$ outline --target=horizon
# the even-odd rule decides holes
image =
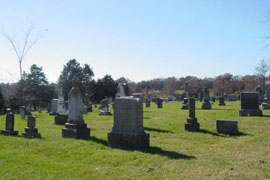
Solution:
[[[209,0],[203,2],[194,0],[189,2],[183,1],[138,1],[134,2],[118,1],[97,2],[93,1],[74,1],[56,2],[52,1],[38,2],[32,0],[24,1],[15,0],[11,2],[3,2],[0,8],[0,26],[2,32],[14,33],[21,40],[20,29],[34,24],[38,30],[42,31],[43,35],[26,56],[22,64],[23,71],[29,72],[30,65],[35,64],[42,68],[49,82],[57,83],[58,77],[67,61],[74,58],[82,65],[89,64],[95,74],[94,79],[102,78],[107,74],[116,79],[124,77],[134,82],[144,81],[159,78],[194,76],[200,78],[214,78],[225,73],[229,73],[235,76],[254,75],[255,66],[263,59],[269,60],[269,52],[265,47],[264,35],[270,32],[269,23],[265,23],[265,17],[270,6],[270,2],[266,0],[259,1],[251,0],[240,0],[236,2],[232,0],[220,2]],[[0,58],[2,63],[0,70],[0,83],[19,80],[19,64],[11,45],[4,37],[0,35]]]

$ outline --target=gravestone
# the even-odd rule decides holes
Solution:
[[[202,105],[202,109],[211,109],[212,108],[209,100],[209,89],[208,88],[204,88],[203,91],[203,101],[204,101]]]
[[[100,104],[101,106],[100,107],[101,111],[100,111],[99,115],[112,115],[109,111],[108,99],[106,97],[105,99],[101,100]]]
[[[189,96],[189,85],[188,81],[185,81],[185,96],[188,100]]]
[[[237,135],[238,133],[238,122],[234,120],[216,120],[216,128],[218,133],[221,133],[231,135]]]
[[[236,99],[237,99],[235,94],[228,94],[227,96],[227,100],[230,101],[236,101]]]
[[[5,135],[17,136],[18,135],[18,131],[14,131],[14,114],[11,112],[7,112],[6,117],[6,126],[5,130],[1,130],[0,133],[0,134]]]
[[[161,98],[157,98],[156,101],[158,109],[159,108],[163,108],[163,100]]]
[[[52,99],[51,102],[51,108],[50,115],[56,115],[57,113],[57,109],[58,99]]]
[[[256,87],[256,92],[258,93],[259,99],[259,104],[262,104],[264,97],[262,88],[259,86]]]
[[[145,107],[150,107],[151,101],[147,99],[146,99],[145,103]]]
[[[221,91],[221,93],[219,99],[219,106],[225,106],[225,102],[224,93],[224,89],[222,86]]]
[[[47,105],[47,113],[50,113],[51,107],[49,102]]]
[[[121,97],[128,96],[128,87],[126,83],[119,83],[117,88],[117,92],[115,96],[115,98]]]
[[[87,114],[88,112],[88,108],[84,103],[83,105],[83,114]]]
[[[191,131],[191,132],[195,131],[199,131],[200,127],[200,125],[197,121],[197,118],[195,116],[195,99],[192,97],[190,97],[189,100],[189,117],[187,119],[187,123],[185,125],[185,130],[187,131]]]
[[[20,108],[20,117],[22,120],[25,119],[25,113],[26,115],[25,109],[24,105],[23,107],[22,105]]]
[[[68,116],[68,112],[65,106],[64,96],[63,93],[62,88],[59,84],[58,96],[57,107],[57,111],[55,117],[54,115],[55,123],[55,124],[59,125],[63,125],[67,122]]]
[[[31,115],[31,105],[29,104],[27,104],[25,108],[25,114],[27,115]]]
[[[264,100],[262,104],[262,109],[270,109],[270,81],[266,81],[265,84],[265,95]]]
[[[22,137],[29,138],[41,138],[41,136],[39,132],[38,134],[38,130],[39,129],[35,128],[36,122],[36,117],[32,115],[30,115],[28,116],[27,127],[25,128],[25,132],[22,133]]]
[[[189,102],[188,98],[184,97],[186,98],[183,98],[183,103],[181,109],[189,109],[189,107],[188,100]]]
[[[62,137],[65,138],[70,138],[89,139],[90,137],[90,130],[87,126],[83,119],[83,115],[82,98],[81,93],[77,86],[77,83],[74,79],[73,81],[73,86],[68,95],[69,107],[68,116],[68,120],[66,124],[65,122],[65,128],[62,129]]]
[[[112,130],[108,135],[108,146],[126,149],[143,149],[149,147],[149,134],[144,132],[143,121],[143,104],[141,99],[130,96],[120,97],[115,99],[114,106],[114,124]]]
[[[239,111],[239,116],[262,116],[262,112],[259,108],[259,94],[256,92],[242,92],[241,95],[241,109]]]

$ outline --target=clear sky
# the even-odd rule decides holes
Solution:
[[[30,50],[23,63],[23,70],[28,71],[31,64],[36,64],[42,67],[49,81],[56,82],[64,64],[70,59],[74,58],[82,64],[88,63],[93,69],[96,78],[100,78],[109,73],[115,79],[124,76],[134,81],[147,80],[154,78],[169,77],[173,76],[178,77],[190,75],[200,77],[214,77],[228,72],[237,75],[254,74],[254,66],[262,59],[269,59],[269,51],[264,48],[265,43],[263,37],[266,32],[270,32],[270,23],[265,23],[264,18],[270,5],[270,0],[106,0],[42,0],[0,0],[0,27],[9,33],[13,32],[20,39],[20,31],[22,27],[33,23],[40,30],[44,32],[38,43]],[[4,37],[0,35],[0,81],[15,81],[19,76],[19,69],[18,62],[11,46]]]

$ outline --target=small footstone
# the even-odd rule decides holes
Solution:
[[[228,134],[229,135],[237,135],[238,133],[238,122],[235,120],[216,120],[216,128],[218,133]]]
[[[67,123],[68,117],[68,115],[59,115],[61,114],[55,116],[55,124],[58,125],[65,125],[63,124]]]

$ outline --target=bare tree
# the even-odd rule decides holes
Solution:
[[[268,73],[268,68],[269,68],[267,64],[263,58],[255,67],[255,72],[258,76],[262,77],[266,77],[267,71]]]
[[[21,103],[22,106],[23,104],[23,92],[22,77],[23,79],[22,63],[25,57],[33,46],[36,44],[41,36],[40,31],[37,31],[35,27],[32,25],[28,26],[30,27],[24,29],[22,32],[23,35],[21,41],[18,41],[18,37],[16,40],[16,36],[14,33],[12,34],[5,32],[7,31],[2,31],[2,35],[7,39],[12,46],[13,49],[17,57],[19,63],[20,77],[21,82],[20,85]]]
[[[29,51],[38,41],[40,36],[39,31],[36,35],[34,32],[35,32],[35,29],[33,25],[32,25],[28,28],[24,30],[23,31],[23,36],[24,36],[22,40],[22,47],[20,47],[20,45],[18,41],[16,41],[16,37],[13,33],[13,35],[9,34],[6,32],[2,32],[2,34],[10,43],[17,57],[19,63],[20,75],[20,80],[22,80],[22,63],[25,57]],[[35,34],[35,38],[34,36]]]

